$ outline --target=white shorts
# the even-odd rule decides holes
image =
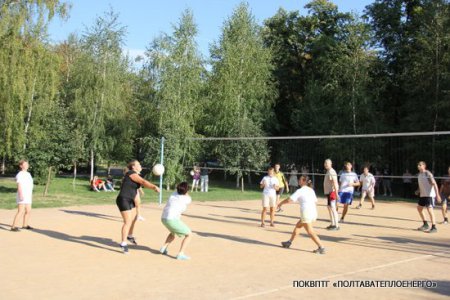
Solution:
[[[199,179],[193,179],[193,186],[198,186],[199,182]]]
[[[306,210],[301,212],[300,222],[303,223],[311,223],[317,220],[317,211],[310,210]]]
[[[275,207],[276,205],[276,195],[267,195],[263,194],[262,205],[264,207]]]
[[[361,197],[364,198],[367,196],[370,198],[374,198],[374,189],[372,189],[368,190],[362,191],[362,193]]]
[[[26,198],[22,201],[19,201],[19,199],[16,199],[16,203],[18,204],[29,205],[27,204],[32,204],[32,199],[30,198]]]

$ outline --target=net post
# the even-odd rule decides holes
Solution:
[[[163,165],[164,159],[164,143],[165,139],[163,136],[161,139],[161,147],[160,160],[160,164]],[[160,190],[159,197],[159,205],[163,204],[162,203],[162,193],[163,175],[165,174],[161,174],[159,181],[159,186]]]

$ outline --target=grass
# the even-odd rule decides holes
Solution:
[[[44,186],[39,185],[35,185],[33,195],[33,208],[62,207],[84,205],[108,205],[115,204],[116,197],[119,192],[94,192],[89,190],[89,180],[85,178],[78,178],[74,187],[72,178],[66,178],[58,177],[53,180],[50,186],[48,195],[43,197]],[[191,195],[194,201],[228,201],[251,200],[256,200],[261,198],[261,191],[257,189],[252,189],[242,192],[231,185],[218,185],[212,182],[208,193],[193,192]],[[16,209],[16,196],[17,186],[13,178],[0,178],[0,209]],[[145,194],[143,200],[144,204],[150,202],[158,202],[158,195],[153,191],[144,188]],[[163,190],[163,203],[173,191]]]
[[[74,187],[72,178],[57,177],[53,180],[49,190],[49,194],[45,197],[43,196],[44,186],[39,185],[35,185],[33,196],[33,208],[62,207],[84,205],[108,205],[115,204],[115,200],[118,192],[92,192],[89,188],[89,180],[86,178],[78,178]],[[252,200],[257,200],[261,199],[261,190],[255,185],[246,187],[246,191],[242,192],[234,187],[233,183],[227,183],[210,181],[209,193],[194,192],[190,193],[193,201],[229,201]],[[0,209],[16,209],[16,194],[17,188],[13,178],[0,178]],[[158,196],[155,192],[145,189],[145,194],[143,199],[143,203],[158,202]],[[390,198],[377,196],[375,200],[416,202],[418,199]],[[163,189],[163,202],[167,201],[168,196],[174,191],[168,191]],[[319,188],[318,196],[322,196]]]

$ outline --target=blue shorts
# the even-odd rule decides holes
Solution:
[[[353,193],[347,192],[340,192],[338,193],[340,198],[338,203],[347,204],[351,205],[353,200]]]

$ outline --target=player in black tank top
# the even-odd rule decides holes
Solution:
[[[142,178],[139,174],[141,172],[142,168],[140,164],[137,160],[130,161],[127,166],[129,171],[124,175],[121,186],[121,189],[116,201],[124,222],[121,231],[122,241],[120,245],[124,253],[128,253],[127,239],[133,243],[136,244],[135,238],[133,236],[133,232],[136,219],[134,215],[132,215],[132,210],[134,207],[134,200],[140,187],[147,187],[159,193],[160,191],[157,186]]]

